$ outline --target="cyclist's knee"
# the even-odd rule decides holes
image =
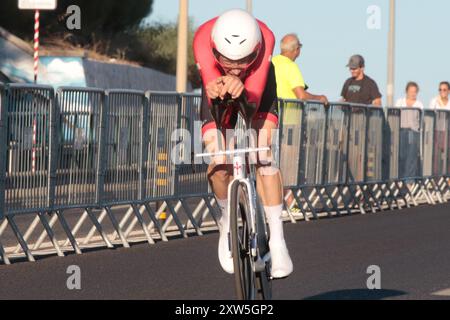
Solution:
[[[271,176],[278,175],[280,172],[279,168],[275,164],[271,164],[263,165],[259,164],[258,166],[257,164],[257,173],[262,176]]]
[[[231,171],[231,169],[229,165],[223,164],[217,165],[219,164],[211,164],[210,166],[209,175],[210,179],[211,179],[222,182],[228,182],[231,175],[230,169]]]
[[[279,169],[278,165],[274,159],[273,156],[272,149],[265,151],[260,151],[257,153],[258,157],[258,159],[256,163],[256,168],[258,173],[262,176],[271,176],[276,175],[280,172]],[[260,145],[259,147],[264,147]]]

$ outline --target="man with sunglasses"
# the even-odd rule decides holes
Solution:
[[[278,112],[275,73],[271,60],[274,44],[274,35],[266,25],[244,10],[233,9],[203,24],[196,32],[193,45],[195,59],[202,79],[203,89],[201,110],[202,134],[208,152],[217,152],[231,141],[226,141],[226,129],[233,129],[236,124],[238,116],[237,106],[243,106],[248,118],[252,119],[251,125],[257,135],[258,147],[270,146],[272,139],[271,135],[278,127]],[[283,233],[282,215],[282,185],[280,172],[271,152],[259,152],[256,166],[257,190],[260,196],[265,210],[270,232],[269,243],[272,261],[272,278],[286,278],[293,270],[293,265],[289,255]],[[219,221],[219,233],[218,256],[222,268],[229,273],[234,273],[233,262],[228,243],[229,220],[227,190],[233,174],[232,165],[226,163],[225,157],[215,157],[208,168],[208,179],[215,194],[222,216]]]
[[[344,102],[356,103],[369,105],[380,106],[382,103],[381,98],[382,96],[375,81],[365,74],[365,59],[360,55],[353,55],[346,66],[349,67],[352,77],[347,80],[344,85],[341,94]]]

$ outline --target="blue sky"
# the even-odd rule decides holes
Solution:
[[[300,57],[297,62],[312,93],[325,94],[332,100],[338,100],[344,82],[349,76],[348,70],[345,66],[350,55],[357,53],[362,54],[366,60],[366,73],[377,81],[384,98],[386,98],[387,66],[387,43],[389,8],[389,0],[316,0],[312,1],[296,0],[253,0],[253,14],[267,24],[274,32],[278,42],[284,34],[294,32],[298,34],[304,46]],[[405,84],[411,80],[418,82],[421,88],[419,99],[427,105],[433,96],[437,95],[438,83],[443,80],[450,81],[450,28],[448,23],[450,16],[450,0],[397,0],[396,61],[396,79],[395,98],[403,97]],[[207,20],[231,8],[245,8],[246,0],[189,0],[189,13],[196,27]],[[178,0],[155,0],[152,14],[147,20],[169,22],[176,21],[178,13]],[[367,22],[372,15],[366,12],[370,6],[377,6],[380,10],[380,29],[368,29]],[[278,43],[274,54],[279,54]]]

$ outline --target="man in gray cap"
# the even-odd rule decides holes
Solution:
[[[365,63],[364,58],[360,55],[353,55],[346,66],[349,67],[352,77],[347,80],[344,85],[341,94],[344,102],[357,103],[369,105],[381,106],[382,103],[381,98],[382,96],[375,81],[369,77],[364,73],[365,69]]]

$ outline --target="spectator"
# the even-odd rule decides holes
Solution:
[[[275,67],[277,86],[277,93],[279,98],[285,99],[316,100],[326,104],[329,102],[324,95],[315,95],[308,92],[301,72],[298,66],[294,61],[300,56],[302,45],[296,34],[286,34],[281,41],[281,54],[273,57],[272,61]]]
[[[430,104],[430,108],[435,110],[444,109],[450,110],[450,102],[449,97],[450,83],[446,81],[444,81],[440,83],[439,88],[439,96],[435,97],[431,102]]]
[[[381,98],[382,96],[375,81],[365,74],[365,59],[360,55],[353,55],[346,66],[349,67],[352,77],[347,80],[344,85],[341,94],[344,102],[357,103],[369,105],[382,106]]]
[[[397,107],[415,107],[423,109],[424,106],[422,102],[417,99],[417,98],[419,91],[419,87],[417,83],[415,82],[408,82],[406,88],[405,93],[406,91],[406,97],[397,100],[396,104],[394,105]]]
[[[400,140],[401,151],[399,154],[399,172],[400,178],[412,178],[419,175],[420,163],[420,130],[421,114],[418,110],[412,109],[408,109],[414,107],[423,109],[423,104],[417,98],[419,87],[417,83],[413,82],[408,82],[406,89],[406,97],[398,100],[396,103],[396,107],[402,107],[401,115]]]
[[[317,100],[325,104],[329,103],[326,96],[322,95],[315,95],[307,92],[307,87],[301,72],[295,60],[300,56],[302,45],[296,34],[286,34],[281,41],[281,54],[272,58],[273,65],[274,63],[277,86],[277,95],[279,99]],[[292,166],[292,159],[299,160],[300,131],[301,111],[297,103],[292,103],[286,102],[284,106],[282,122],[283,126],[283,135],[287,143],[282,146],[284,156],[280,165],[284,178],[284,183],[288,185],[296,185],[298,166]],[[294,198],[290,191],[286,188],[285,193],[285,199],[287,196],[287,204],[290,208],[291,212],[300,213],[299,207],[294,207]]]

